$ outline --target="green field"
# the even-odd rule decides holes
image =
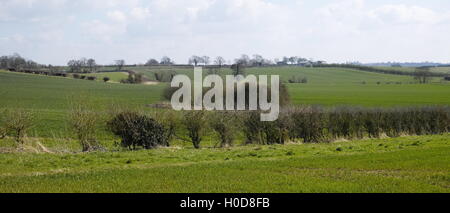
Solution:
[[[128,73],[124,72],[109,72],[107,73],[99,73],[81,74],[84,75],[89,76],[93,76],[97,77],[97,81],[103,81],[103,78],[106,77],[110,78],[110,80],[109,82],[115,83],[119,83],[122,79],[126,79],[128,77]]]
[[[148,104],[156,103],[162,101],[161,92],[168,84],[150,85],[134,85],[118,84],[58,77],[52,77],[0,71],[0,99],[5,101],[0,102],[0,109],[17,108],[29,109],[34,111],[38,125],[33,128],[31,135],[42,137],[68,137],[66,119],[70,105],[71,97],[86,97],[90,101],[94,108],[101,112],[105,112],[114,104],[120,103],[131,107],[144,108]],[[450,105],[450,84],[436,83],[422,85],[418,84],[410,84],[412,77],[363,72],[355,70],[338,68],[307,68],[285,67],[279,69],[273,68],[257,68],[247,69],[248,74],[265,74],[270,75],[279,74],[282,80],[286,81],[293,76],[308,77],[308,84],[287,84],[293,104],[310,104],[331,106],[340,105],[380,106],[433,105]],[[193,75],[193,71],[183,69],[175,71],[180,74]],[[110,75],[113,73],[101,73],[93,75]],[[230,70],[224,70],[222,74],[228,74]],[[138,72],[146,72],[142,70]]]
[[[202,149],[202,150],[171,148],[144,151],[77,154],[33,154],[13,153],[0,155],[0,192],[163,192],[192,193],[197,192],[250,193],[287,192],[292,193],[315,192],[422,192],[450,192],[450,134],[438,136],[405,137],[392,139],[376,139],[326,144],[309,144],[265,146],[248,146],[225,149]]]
[[[235,147],[223,149],[212,148],[217,141],[217,136],[211,133],[205,136],[200,150],[192,149],[192,144],[178,140],[172,141],[172,147],[152,150],[126,151],[114,145],[116,139],[105,128],[104,124],[98,128],[97,136],[106,152],[80,153],[81,148],[69,129],[68,116],[73,98],[82,98],[106,120],[110,109],[117,103],[150,112],[154,110],[146,105],[163,101],[161,95],[167,84],[147,85],[137,85],[113,83],[105,83],[100,80],[105,75],[111,78],[113,82],[126,75],[122,73],[95,73],[99,80],[93,81],[0,71],[0,110],[21,108],[34,112],[34,125],[28,135],[28,139],[21,152],[11,138],[0,139],[0,192],[227,192],[446,192],[450,192],[450,135],[418,136],[313,144],[295,144],[266,146],[242,145],[242,136],[238,136]],[[293,104],[334,106],[339,105],[353,105],[373,107],[424,105],[450,105],[450,84],[442,82],[437,78],[428,84],[414,84],[411,76],[388,75],[341,68],[312,68],[282,67],[278,68],[253,68],[245,70],[249,74],[280,75],[282,81],[287,81],[294,76],[308,79],[308,84],[287,84]],[[152,79],[153,73],[165,71],[141,67],[134,71],[142,73]],[[192,70],[168,68],[172,72],[192,76]],[[230,70],[221,70],[222,75],[229,74]]]

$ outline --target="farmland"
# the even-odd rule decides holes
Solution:
[[[20,108],[33,112],[33,126],[28,134],[27,143],[17,152],[18,145],[9,137],[0,140],[0,192],[223,192],[449,192],[450,134],[427,136],[404,136],[396,138],[363,139],[329,141],[325,143],[309,144],[290,142],[286,145],[243,145],[244,135],[237,135],[235,146],[226,148],[213,148],[218,139],[216,135],[209,133],[203,138],[202,149],[193,149],[190,143],[177,139],[172,142],[171,147],[148,150],[129,151],[118,147],[113,143],[118,141],[103,125],[98,127],[97,136],[108,152],[80,153],[81,148],[68,124],[68,115],[74,98],[81,98],[87,101],[92,109],[102,117],[102,123],[108,119],[109,110],[118,104],[148,112],[156,111],[148,105],[163,102],[162,94],[168,83],[150,85],[114,83],[128,76],[124,72],[87,74],[98,77],[96,81],[0,71],[0,110],[11,110]],[[246,74],[265,75],[280,75],[281,80],[286,83],[293,105],[322,105],[328,107],[344,105],[368,107],[421,106],[435,105],[444,106],[450,105],[450,84],[443,82],[438,78],[433,78],[429,84],[416,84],[411,76],[382,74],[342,68],[267,67],[246,69]],[[155,72],[168,72],[193,76],[192,69],[168,67],[156,69],[149,67],[136,67],[129,70],[143,74],[153,81]],[[307,83],[288,83],[292,77],[309,79]],[[218,72],[223,75],[232,73],[228,68]],[[106,83],[101,80],[105,76],[110,77],[112,83]],[[208,74],[208,69],[204,69],[204,74]]]
[[[13,153],[0,155],[0,161],[3,162],[0,177],[0,192],[160,192],[175,192],[179,193],[208,192],[238,193],[243,192],[287,192],[291,193],[322,192],[449,192],[450,182],[450,147],[449,134],[439,136],[406,137],[391,139],[377,139],[327,144],[318,144],[258,146],[247,146],[228,149],[205,149],[199,150],[170,148],[144,151],[82,154],[29,154]]]

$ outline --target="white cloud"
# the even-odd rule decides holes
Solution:
[[[378,19],[384,23],[405,24],[435,24],[442,20],[442,16],[441,16],[436,12],[430,9],[422,7],[417,6],[397,5],[385,5],[381,7],[374,10],[369,13],[372,17]]]
[[[9,29],[0,33],[0,54],[11,54],[3,51],[29,52],[35,55],[29,58],[45,56],[45,51],[39,52],[37,43],[64,54],[68,52],[81,52],[95,45],[97,53],[110,52],[100,57],[124,58],[131,63],[137,63],[149,56],[158,57],[168,55],[183,63],[190,54],[209,55],[224,55],[228,60],[243,53],[251,54],[258,53],[271,58],[287,55],[297,55],[340,62],[350,60],[372,61],[393,60],[420,60],[425,57],[429,60],[443,60],[450,57],[450,53],[445,54],[433,50],[450,48],[450,43],[446,37],[450,32],[450,4],[423,3],[419,6],[412,3],[386,4],[381,1],[355,0],[332,0],[320,1],[290,0],[279,1],[269,0],[136,0],[38,0],[0,0],[0,27]]]
[[[111,11],[107,13],[107,16],[112,20],[118,22],[125,22],[127,19],[124,13],[118,10],[114,10],[116,11]]]

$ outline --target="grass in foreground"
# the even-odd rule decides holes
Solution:
[[[94,153],[84,154],[37,154],[15,153],[0,155],[0,192],[182,192],[186,193],[201,192],[291,192],[295,193],[310,192],[450,192],[450,134],[435,136],[407,137],[389,139],[376,139],[326,144],[313,144],[237,147],[229,149],[205,149],[199,150],[174,148],[132,152]]]

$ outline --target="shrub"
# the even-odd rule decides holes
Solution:
[[[163,82],[171,82],[173,78],[177,73],[175,72],[168,72],[170,73],[164,72],[155,72],[154,74],[156,81]]]
[[[80,79],[84,79],[83,80],[87,78],[87,76],[83,75],[82,76],[81,74]]]
[[[233,142],[235,138],[236,133],[239,127],[239,125],[236,114],[232,112],[225,111],[223,112],[215,112],[211,114],[208,118],[211,129],[219,136],[220,142],[220,147],[229,147],[233,145]]]
[[[80,79],[81,78],[80,74],[74,74],[72,75],[74,79]]]
[[[186,111],[188,112],[184,112],[184,116],[183,123],[188,133],[188,136],[193,144],[194,148],[199,149],[200,147],[200,143],[202,140],[206,125],[205,124],[205,112],[203,111]]]
[[[108,122],[108,126],[111,131],[117,136],[122,138],[121,145],[131,150],[135,150],[139,147],[146,149],[150,149],[155,148],[159,146],[168,146],[168,143],[166,135],[166,131],[162,125],[152,118],[142,114],[136,112],[126,111],[118,114],[114,116],[112,120]]]
[[[103,80],[105,83],[111,80],[110,79],[109,77],[108,77],[104,77]]]
[[[272,144],[284,144],[288,138],[289,134],[289,129],[290,121],[287,113],[282,113],[277,121],[271,122],[264,122],[260,120],[260,112],[256,111],[246,112],[242,123],[244,134],[246,138],[246,144],[259,144],[263,145]]]
[[[16,110],[6,111],[5,125],[3,128],[4,133],[3,134],[5,135],[9,133],[13,136],[15,141],[19,144],[23,144],[28,130],[32,127],[32,114],[22,109],[14,109]]]
[[[87,80],[94,81],[98,78],[95,76],[89,76],[88,75]]]
[[[69,115],[69,120],[71,127],[80,143],[83,152],[95,151],[101,148],[96,138],[96,127],[99,119],[97,114],[93,111],[89,109],[85,103],[81,102],[72,104],[72,108]]]
[[[302,139],[304,143],[316,143],[326,138],[325,135],[325,129],[327,122],[327,117],[322,108],[314,106],[310,107],[300,108],[295,109],[291,115],[292,119],[292,130],[295,137]]]

